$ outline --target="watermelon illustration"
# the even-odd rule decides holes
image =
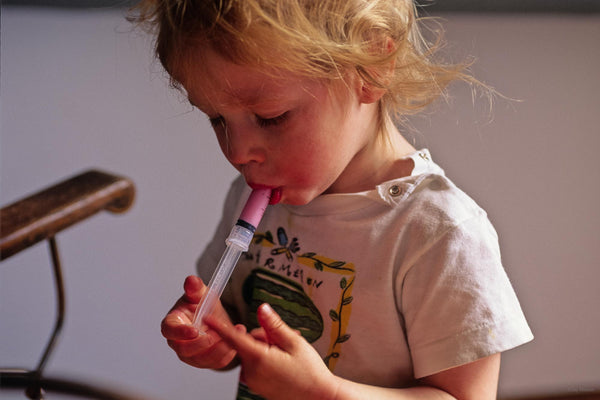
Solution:
[[[258,307],[265,302],[270,304],[271,306],[291,328],[298,330],[309,343],[316,341],[323,334],[323,319],[319,311],[304,291],[300,284],[267,270],[261,269],[254,269],[243,284],[243,298],[248,307],[248,330],[260,327],[256,314]]]

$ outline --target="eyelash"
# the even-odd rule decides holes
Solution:
[[[281,124],[287,120],[288,116],[288,112],[284,112],[278,116],[271,118],[263,118],[257,115],[256,116],[256,121],[259,127],[264,128],[274,126]],[[210,123],[214,128],[226,126],[225,119],[221,116],[217,116],[219,117],[209,118]]]
[[[225,121],[223,117],[219,116],[220,117],[210,118],[209,117],[209,121],[211,125],[213,128],[224,127],[225,125]]]
[[[288,112],[284,112],[278,116],[271,118],[263,118],[257,115],[256,118],[257,123],[260,127],[264,128],[266,127],[275,126],[285,122],[288,117]]]

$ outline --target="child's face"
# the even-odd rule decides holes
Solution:
[[[282,202],[297,205],[306,204],[322,193],[330,193],[354,191],[358,182],[362,184],[372,176],[378,158],[373,145],[376,135],[376,104],[364,104],[360,98],[360,89],[353,88],[355,82],[326,84],[320,81],[305,79],[286,72],[274,77],[253,68],[232,63],[210,50],[199,61],[203,67],[198,72],[190,71],[179,79],[187,92],[190,102],[208,116],[215,131],[222,151],[229,161],[244,177],[251,187],[280,188]]]

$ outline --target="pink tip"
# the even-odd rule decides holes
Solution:
[[[255,227],[257,227],[270,201],[272,189],[254,189],[251,193],[240,215],[239,219],[244,221]]]

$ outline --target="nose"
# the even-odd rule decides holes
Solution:
[[[224,142],[221,146],[223,151],[230,163],[237,167],[240,167],[248,164],[257,163],[263,163],[265,160],[265,151],[264,140],[260,133],[250,127],[239,127],[229,124]]]

